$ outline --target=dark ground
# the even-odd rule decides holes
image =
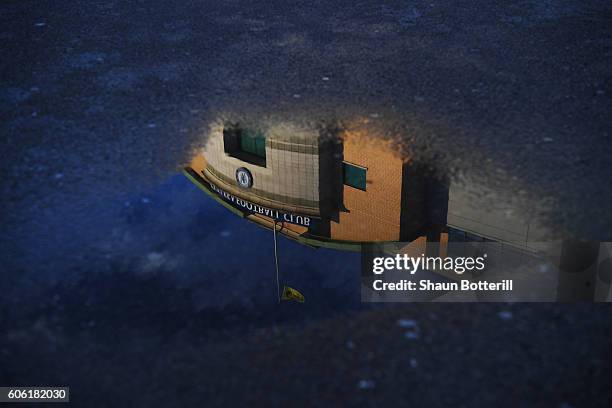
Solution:
[[[536,212],[543,223],[558,226],[575,236],[606,241],[612,236],[610,115],[612,39],[610,3],[548,0],[477,4],[463,1],[331,2],[120,2],[4,1],[0,6],[0,109],[2,144],[0,167],[0,384],[5,385],[69,385],[76,406],[187,406],[255,402],[329,405],[347,400],[354,405],[401,402],[416,406],[611,406],[612,309],[607,305],[431,304],[367,307],[360,305],[357,255],[305,248],[281,241],[282,268],[286,281],[303,290],[308,303],[276,305],[270,234],[227,213],[176,173],[203,141],[208,120],[221,117],[267,120],[288,120],[310,126],[327,119],[348,120],[368,116],[384,134],[455,176],[472,175]],[[417,340],[405,338],[399,319],[415,319],[420,330]]]

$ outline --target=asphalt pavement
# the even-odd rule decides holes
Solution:
[[[178,173],[205,139],[209,122],[221,119],[249,122],[288,121],[306,126],[367,118],[378,134],[452,178],[477,179],[519,207],[529,206],[540,221],[577,238],[607,242],[612,236],[612,147],[610,131],[612,52],[612,8],[607,1],[516,1],[480,4],[468,1],[310,2],[275,1],[257,2],[235,1],[124,2],[4,1],[0,6],[0,130],[2,137],[0,168],[0,384],[69,384],[76,406],[181,406],[256,403],[330,406],[346,400],[351,405],[404,404],[418,406],[611,406],[612,309],[606,305],[534,305],[508,304],[372,306],[359,303],[359,256],[330,250],[315,251],[284,240],[280,243],[283,276],[304,290],[307,304],[276,305],[271,234],[229,213],[200,192]],[[420,328],[417,338],[405,337],[405,320]],[[483,194],[482,207],[499,205]]]

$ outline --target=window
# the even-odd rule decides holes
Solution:
[[[367,169],[363,167],[357,166],[347,162],[343,162],[343,170],[344,184],[361,190],[366,191],[366,175]]]
[[[246,153],[252,154],[261,158],[265,160],[266,156],[265,145],[265,137],[260,133],[256,133],[248,130],[244,130],[239,134],[240,144],[240,150]]]
[[[223,129],[223,140],[225,153],[230,156],[245,162],[264,167],[266,166],[266,147],[265,135],[258,131],[240,128],[236,126],[229,125]]]

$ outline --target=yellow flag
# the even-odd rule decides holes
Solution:
[[[303,303],[305,300],[304,296],[297,290],[293,288],[284,285],[282,294],[281,299],[286,300],[294,300],[298,302]]]

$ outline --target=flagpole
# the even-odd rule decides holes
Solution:
[[[279,274],[278,254],[277,253],[277,242],[276,225],[277,223],[275,219],[274,221],[273,231],[274,247],[275,264],[276,272],[277,294],[278,299],[278,303],[280,303],[281,299],[280,291]]]

